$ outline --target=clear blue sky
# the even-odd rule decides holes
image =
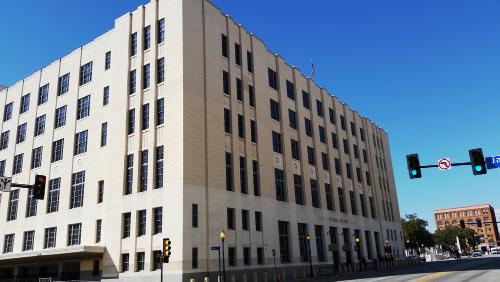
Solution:
[[[310,58],[314,59],[318,83],[333,92],[343,101],[384,128],[389,134],[401,214],[415,212],[429,221],[434,229],[432,213],[434,209],[476,204],[489,203],[500,209],[500,171],[491,170],[485,176],[473,176],[469,167],[456,167],[448,172],[440,172],[436,169],[424,169],[422,179],[410,181],[407,176],[405,154],[419,152],[422,164],[435,164],[438,157],[449,157],[454,161],[467,161],[469,148],[482,147],[486,155],[500,154],[500,36],[500,1],[496,0],[417,0],[406,1],[388,0],[323,0],[297,1],[261,0],[245,1],[215,0],[216,5],[266,42],[270,49],[282,55],[291,65],[295,65],[307,73],[310,69]],[[93,39],[112,27],[114,19],[146,2],[135,0],[88,0],[14,1],[0,0],[0,84],[10,85]]]

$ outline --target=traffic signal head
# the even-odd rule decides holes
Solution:
[[[465,221],[464,220],[460,220],[460,226],[463,230],[465,227]]]
[[[482,224],[481,219],[476,219],[478,229],[479,228],[483,227],[482,226]]]
[[[419,159],[418,154],[411,154],[406,156],[407,162],[407,166],[410,178],[411,179],[417,178],[421,178],[422,176]]]
[[[476,149],[473,149],[469,150],[469,154],[471,163],[472,170],[474,175],[480,175],[485,174],[487,173],[486,164],[481,147]]]
[[[165,238],[164,240],[163,238],[163,258],[165,263],[167,263],[169,262],[169,258],[171,254],[171,242],[169,238]]]
[[[46,182],[46,176],[42,175],[36,175],[35,177],[35,181],[34,186],[32,192],[34,199],[42,200],[44,199]]]

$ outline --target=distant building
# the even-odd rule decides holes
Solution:
[[[479,247],[484,251],[485,251],[494,246],[500,246],[499,230],[498,225],[491,222],[496,222],[496,218],[495,211],[492,206],[488,204],[480,205],[462,207],[436,210],[434,212],[436,227],[438,230],[443,228],[448,225],[455,225],[459,226],[461,220],[464,220],[466,227],[473,229],[478,235],[480,244]],[[477,224],[478,219],[482,222],[482,227],[478,228]]]
[[[7,88],[7,87],[0,85],[0,91],[1,91]]]

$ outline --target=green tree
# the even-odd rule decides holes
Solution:
[[[478,245],[475,236],[475,231],[469,228],[462,228],[455,226],[448,225],[444,228],[436,231],[435,234],[434,239],[437,244],[441,245],[442,249],[446,251],[453,251],[457,250],[456,243],[457,242],[456,238],[459,238],[460,245],[462,249],[466,249],[466,242],[470,247]]]
[[[402,226],[405,243],[408,249],[420,250],[421,246],[428,247],[434,247],[434,237],[426,228],[428,225],[428,221],[418,218],[417,214],[407,214],[402,220]]]

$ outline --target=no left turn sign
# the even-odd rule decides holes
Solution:
[[[438,160],[438,169],[441,170],[450,170],[452,166],[449,158],[443,158]]]

